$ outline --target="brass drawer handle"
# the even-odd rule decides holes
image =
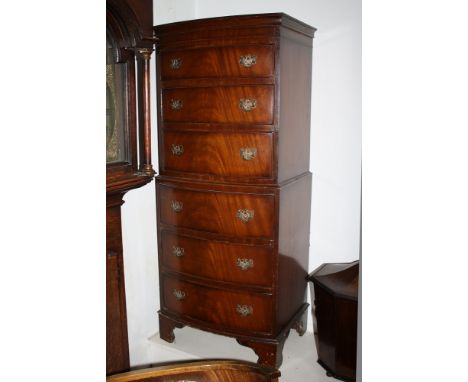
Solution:
[[[249,68],[256,64],[257,56],[255,55],[247,54],[249,55],[241,56],[240,57],[239,63],[243,66],[247,68]]]
[[[181,301],[181,300],[185,299],[186,295],[186,293],[181,290],[175,289],[173,291],[173,295],[175,296],[177,300]]]
[[[173,246],[172,248],[173,250],[172,252],[174,256],[179,257],[185,256],[184,255],[184,248],[182,247]]]
[[[242,258],[238,258],[236,262],[237,267],[238,267],[243,271],[245,271],[249,269],[254,267],[254,263],[253,259]]]
[[[170,108],[173,110],[177,110],[175,111],[182,109],[183,105],[183,101],[178,99],[171,99],[170,102]]]
[[[254,210],[242,209],[238,209],[236,215],[236,217],[244,223],[248,223],[249,221],[253,219],[254,215]]]
[[[239,107],[244,111],[248,112],[256,108],[257,101],[255,100],[257,99],[240,99],[239,103]]]
[[[246,317],[253,314],[253,307],[248,305],[243,305],[237,304],[236,308],[236,312],[240,314],[241,316]]]
[[[172,58],[170,61],[170,66],[172,70],[176,70],[180,68],[182,64],[182,60],[179,58]]]
[[[181,156],[184,152],[184,146],[181,144],[172,144],[171,149],[173,155],[176,156]]]
[[[251,148],[245,147],[247,148],[241,148],[240,151],[241,158],[247,161],[251,160],[255,158],[257,154],[257,149],[255,148]]]
[[[183,203],[179,201],[173,201],[175,200],[171,201],[171,206],[173,210],[173,211],[177,213],[182,211],[183,207]]]

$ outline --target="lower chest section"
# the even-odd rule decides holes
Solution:
[[[159,252],[161,299],[161,311],[197,326],[228,334],[254,333],[259,336],[269,336],[274,332],[276,305],[276,293],[278,274],[278,257],[276,240],[277,196],[274,191],[261,188],[213,186],[176,183],[159,181],[157,186],[158,202]]]

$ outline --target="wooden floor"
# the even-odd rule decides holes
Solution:
[[[253,351],[249,348],[241,346],[233,339],[204,332],[186,327],[184,329],[175,331],[176,339],[174,343],[170,344],[160,339],[158,333],[143,343],[135,344],[130,343],[131,362],[132,366],[136,366],[134,359],[138,359],[139,363],[152,364],[174,361],[193,360],[204,358],[224,358],[239,359],[256,362],[257,358]],[[280,369],[282,374],[279,382],[298,382],[302,381],[321,382],[333,382],[338,380],[326,376],[325,370],[316,362],[317,356],[312,332],[308,332],[301,338],[295,331],[291,332],[285,344],[283,355],[284,359]]]

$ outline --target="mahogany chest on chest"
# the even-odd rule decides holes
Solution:
[[[259,363],[279,367],[282,359],[282,347],[292,327],[302,335],[306,328],[306,298],[311,190],[309,163],[312,39],[315,29],[284,14],[279,13],[205,19],[155,26],[155,33],[158,40],[156,54],[158,111],[159,173],[156,186],[160,281],[160,337],[170,342],[174,340],[174,328],[186,325],[236,338],[239,343],[251,347],[259,357]]]

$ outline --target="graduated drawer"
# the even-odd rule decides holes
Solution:
[[[197,320],[216,328],[230,330],[246,330],[265,333],[270,333],[272,329],[272,296],[258,293],[245,292],[223,289],[217,289],[192,283],[164,275],[162,285],[163,307],[173,313]]]
[[[187,190],[165,185],[159,185],[158,189],[159,195],[159,206],[161,222],[170,225],[215,233],[243,237],[247,236],[254,237],[272,237],[274,232],[274,196],[266,194],[255,194],[233,193],[215,191]]]
[[[239,283],[243,285],[254,285],[268,287],[272,287],[274,263],[272,249],[269,245],[249,245],[229,243],[183,236],[164,230],[161,234],[162,250],[162,261],[165,267],[172,271],[193,275],[215,280]]]
[[[257,76],[262,77],[274,75],[274,51],[272,45],[266,46],[246,46],[226,47],[204,48],[188,50],[172,51],[162,51],[160,62],[162,79],[197,78],[230,77],[250,77]]]
[[[173,171],[196,174],[204,174],[228,177],[243,177],[250,178],[254,177],[265,178],[271,178],[273,169],[273,133],[209,133],[175,132],[166,130],[162,133],[164,150],[162,152],[165,171]]]
[[[220,123],[246,123],[273,124],[274,87],[270,85],[259,85],[257,86],[231,86],[217,87],[162,89],[162,117],[164,122]]]

